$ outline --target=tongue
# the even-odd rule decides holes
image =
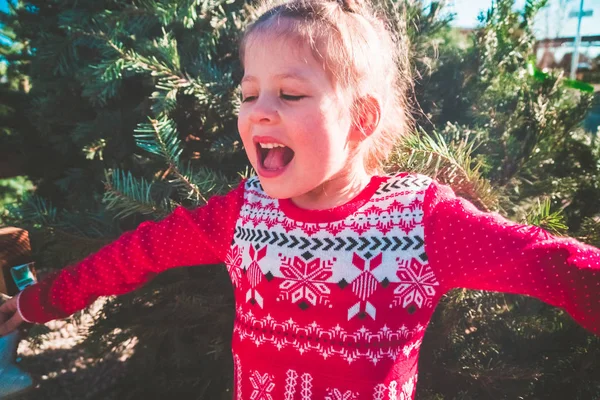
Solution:
[[[290,150],[285,147],[275,147],[277,148],[270,149],[267,154],[265,158],[263,163],[266,169],[272,170],[276,170],[284,167],[290,161],[289,154],[286,154],[286,150]]]

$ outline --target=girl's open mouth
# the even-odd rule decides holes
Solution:
[[[284,169],[294,158],[294,151],[285,145],[277,143],[256,143],[257,147],[257,157],[260,165],[264,170],[273,172]]]

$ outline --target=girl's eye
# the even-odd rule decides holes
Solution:
[[[295,101],[301,100],[303,98],[307,96],[299,96],[287,95],[282,93],[281,96],[284,100]]]
[[[291,95],[281,94],[281,96],[284,100],[289,101],[298,101],[305,97],[307,96],[301,96],[303,95],[297,96]],[[242,103],[244,103],[256,100],[258,96],[247,96],[242,98]]]

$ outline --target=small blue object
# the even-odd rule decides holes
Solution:
[[[0,338],[0,400],[5,399],[31,388],[33,384],[32,377],[12,364],[12,357],[18,343],[18,332],[15,331]]]
[[[37,282],[30,267],[34,263],[29,263],[13,267],[10,269],[11,275],[19,291],[21,291],[28,286],[29,286]]]

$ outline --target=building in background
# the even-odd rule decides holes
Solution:
[[[536,46],[537,63],[541,69],[560,68],[564,70],[566,74],[570,73],[578,21],[577,15],[580,7],[580,0],[549,0],[549,5],[539,12],[535,25],[535,34],[538,39]],[[582,41],[579,49],[578,78],[600,83],[600,73],[593,72],[599,70],[598,61],[600,54],[600,0],[584,0],[584,11],[587,16],[582,19],[581,30]],[[455,14],[454,26],[461,28],[473,28],[478,24],[477,16],[492,5],[492,0],[449,0],[449,10]],[[515,0],[515,8],[522,9],[525,5],[525,0]]]
[[[575,40],[577,32],[578,15],[580,6],[580,0],[550,0],[549,5],[539,13],[536,22],[536,36],[539,40],[537,44],[537,57],[538,65],[542,68],[562,68],[568,73],[571,67],[571,61],[573,57]],[[600,54],[600,0],[584,0],[583,4],[584,16],[581,21],[581,44],[579,48],[578,78],[582,78],[592,70],[597,69],[596,60]]]

